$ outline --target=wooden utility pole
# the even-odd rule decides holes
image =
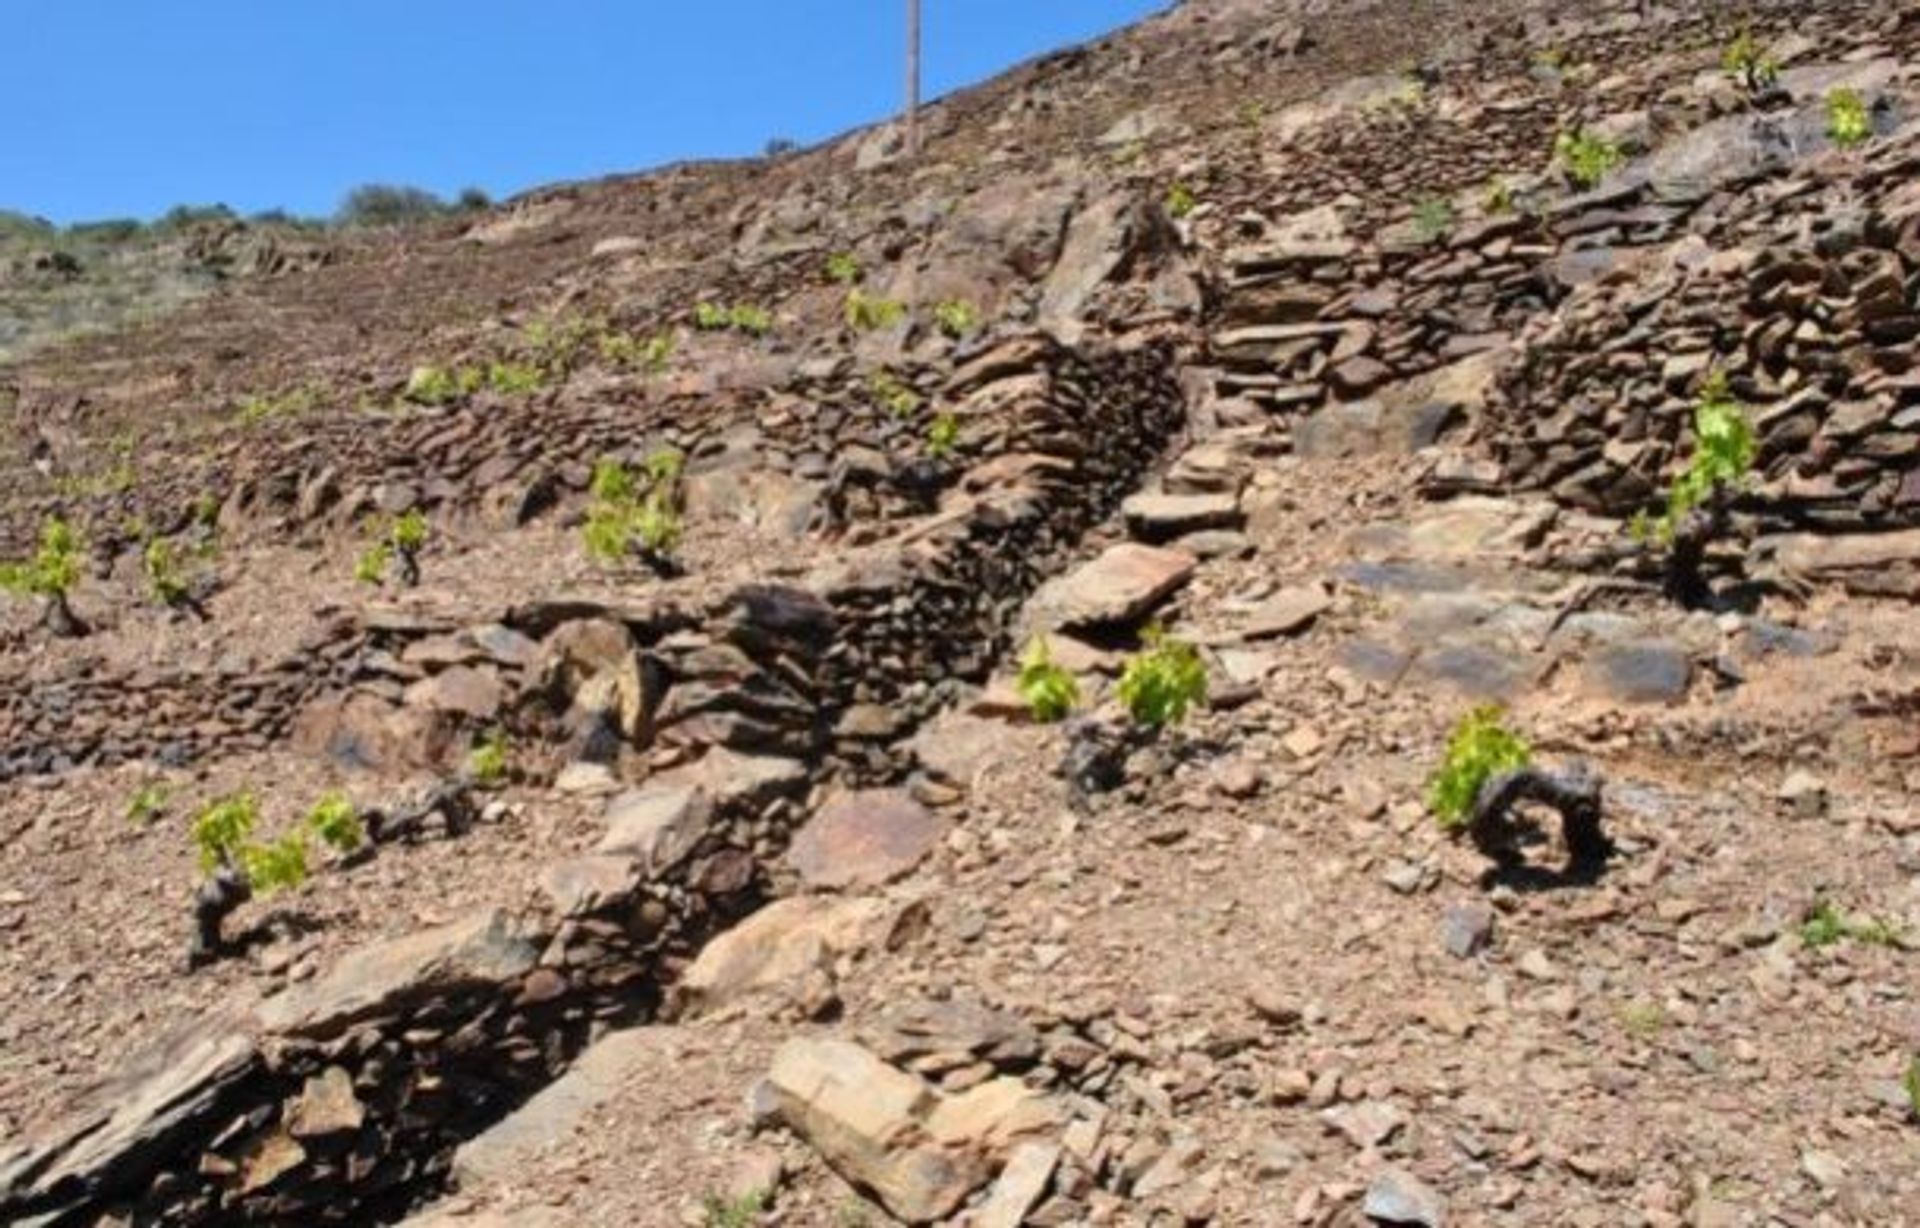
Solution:
[[[921,31],[921,0],[907,0],[907,66],[905,126],[905,147],[909,158],[917,157],[920,144],[919,136]]]

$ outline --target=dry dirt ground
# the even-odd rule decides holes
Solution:
[[[473,830],[317,861],[307,885],[233,914],[226,958],[186,971],[196,814],[222,795],[258,793],[267,831],[287,830],[329,788],[386,807],[452,773],[463,749],[357,771],[307,735],[341,692],[429,708],[445,629],[502,623],[514,609],[624,610],[667,627],[651,654],[741,584],[798,582],[897,534],[934,536],[964,499],[1053,454],[1003,456],[1041,329],[1093,354],[1165,346],[1186,417],[1139,489],[1224,494],[1226,513],[1191,534],[1114,511],[1072,549],[1071,567],[1137,535],[1192,553],[1193,573],[1104,636],[1053,636],[1096,718],[1120,722],[1112,685],[1148,613],[1205,654],[1210,702],[1131,756],[1117,789],[1082,797],[1061,774],[1079,727],[1034,725],[1009,695],[1028,626],[1050,626],[1047,602],[994,591],[1006,623],[953,634],[1000,662],[992,679],[915,677],[903,654],[873,664],[872,690],[901,700],[826,713],[869,757],[814,755],[800,813],[884,771],[923,805],[938,836],[908,857],[861,846],[829,886],[764,830],[747,846],[768,907],[709,944],[647,965],[670,1004],[657,1022],[610,1030],[518,1113],[424,1167],[375,1219],[443,1227],[881,1225],[897,1211],[861,1164],[920,1144],[806,1127],[767,1076],[796,1045],[857,1040],[933,1098],[1021,1082],[1049,1107],[1037,1185],[999,1144],[958,1224],[1893,1226],[1920,1220],[1920,1108],[1901,1080],[1920,1058],[1920,764],[1915,547],[1866,577],[1774,566],[1800,532],[1837,556],[1912,533],[1920,233],[1900,184],[1920,165],[1912,6],[1762,4],[1755,18],[1807,97],[1865,73],[1885,121],[1863,154],[1805,141],[1751,172],[1693,150],[1712,188],[1669,208],[1646,169],[1704,125],[1770,114],[1717,69],[1734,20],[1717,4],[1298,4],[1189,0],[1141,27],[1042,60],[937,105],[920,167],[889,158],[884,128],[765,164],[701,165],[536,193],[481,221],[356,241],[324,269],[238,280],[174,316],[0,367],[15,442],[0,462],[0,541],[18,555],[57,510],[96,544],[73,604],[91,635],[51,641],[26,600],[0,608],[0,1220],[8,1217],[12,1160],[128,1054],[208,1012],[316,982],[353,952],[489,908],[540,913],[544,869],[599,844],[604,790],[642,783],[694,752],[633,736],[602,779],[570,784],[554,725],[532,725]],[[1756,582],[1714,610],[1684,610],[1612,556],[1626,536],[1618,470],[1670,477],[1706,357],[1783,352],[1748,364],[1768,448],[1728,571]],[[1458,718],[1493,702],[1548,764],[1587,763],[1602,779],[1612,856],[1599,874],[1567,875],[1551,819],[1507,873],[1434,823],[1425,790]],[[414,366],[497,358],[544,318],[676,341],[659,373],[589,358],[532,395],[392,413]],[[688,445],[682,577],[598,566],[579,547],[589,463]],[[917,310],[951,294],[983,309],[979,335],[851,326],[821,265],[842,249]],[[138,542],[212,497],[207,620],[147,601]],[[352,575],[383,514],[419,504],[434,518],[419,589],[369,588]],[[1484,370],[1442,432],[1385,440],[1440,395],[1427,377],[1488,358],[1574,389],[1529,401]],[[1582,196],[1544,170],[1555,132],[1592,125],[1634,148],[1618,180]],[[938,510],[909,488],[937,412],[960,408],[964,443]],[[1558,327],[1604,314],[1665,321],[1586,365]],[[1750,316],[1669,319],[1670,267],[1698,273]],[[697,302],[766,304],[777,323],[764,339],[696,327]],[[1486,186],[1506,171],[1547,203],[1525,222],[1493,216]],[[1008,365],[988,405],[951,390],[981,355]],[[314,404],[249,425],[238,403],[307,387]],[[1768,267],[1796,208],[1820,237]],[[900,1048],[916,1017],[950,1023],[942,1044]],[[458,740],[521,711],[476,700]],[[145,1223],[140,1214],[90,1207],[56,1223]],[[1865,234],[1897,275],[1836,253]],[[250,1203],[252,1222],[301,1223],[307,1211]],[[179,1170],[224,1180],[214,1145]],[[129,816],[135,794],[159,787],[159,813]]]

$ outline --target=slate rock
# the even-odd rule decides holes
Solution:
[[[842,889],[880,886],[907,873],[939,843],[948,825],[901,789],[842,791],[829,799],[795,836],[788,852],[788,861],[810,887]]]
[[[1137,539],[1151,543],[1161,543],[1198,531],[1236,528],[1243,520],[1236,495],[1223,493],[1175,494],[1142,493],[1129,497],[1123,504],[1122,511],[1130,533]]]
[[[1184,552],[1135,543],[1121,543],[1064,577],[1046,584],[1034,600],[1034,607],[1046,625],[1071,629],[1137,625],[1192,577],[1198,562],[1193,556]]]
[[[253,1008],[257,1024],[269,1034],[313,1040],[330,1040],[364,1019],[405,1010],[415,1004],[447,994],[505,984],[533,969],[539,954],[531,942],[513,933],[505,912],[485,909],[459,921],[414,934],[366,945],[342,958],[329,972],[313,981],[290,987]]]
[[[1637,640],[1604,647],[1595,653],[1589,664],[1589,677],[1595,689],[1614,701],[1629,704],[1675,703],[1685,698],[1693,677],[1693,664],[1689,652],[1681,645],[1662,640]]]

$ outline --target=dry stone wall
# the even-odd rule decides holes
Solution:
[[[319,977],[257,1003],[221,1010],[136,1058],[75,1110],[0,1162],[0,1219],[38,1225],[89,1222],[110,1208],[144,1223],[361,1223],[398,1211],[438,1183],[456,1146],[558,1075],[599,1029],[650,1015],[684,962],[714,933],[755,907],[770,890],[774,864],[807,812],[811,786],[829,777],[898,775],[889,749],[942,694],[932,679],[983,674],[1018,602],[1155,461],[1185,418],[1166,348],[1153,343],[1083,355],[1031,337],[983,354],[947,385],[963,412],[1002,421],[1011,448],[956,474],[939,510],[807,584],[745,583],[704,609],[555,600],[529,602],[467,627],[400,615],[357,627],[359,687],[402,711],[419,696],[492,695],[519,720],[586,710],[640,746],[680,746],[689,757],[609,803],[602,845],[539,872],[540,908],[484,910],[439,928],[362,948]]]

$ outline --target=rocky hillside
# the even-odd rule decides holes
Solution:
[[[1920,195],[1920,9],[1884,4],[1188,2],[933,105],[917,162],[886,126],[769,162],[701,165],[535,193],[487,215],[341,245],[305,267],[261,267],[154,321],[37,351],[0,371],[13,437],[0,472],[0,556],[15,558],[0,640],[0,1222],[16,1224],[799,1225],[1896,1225],[1919,1207],[1920,675]]]

